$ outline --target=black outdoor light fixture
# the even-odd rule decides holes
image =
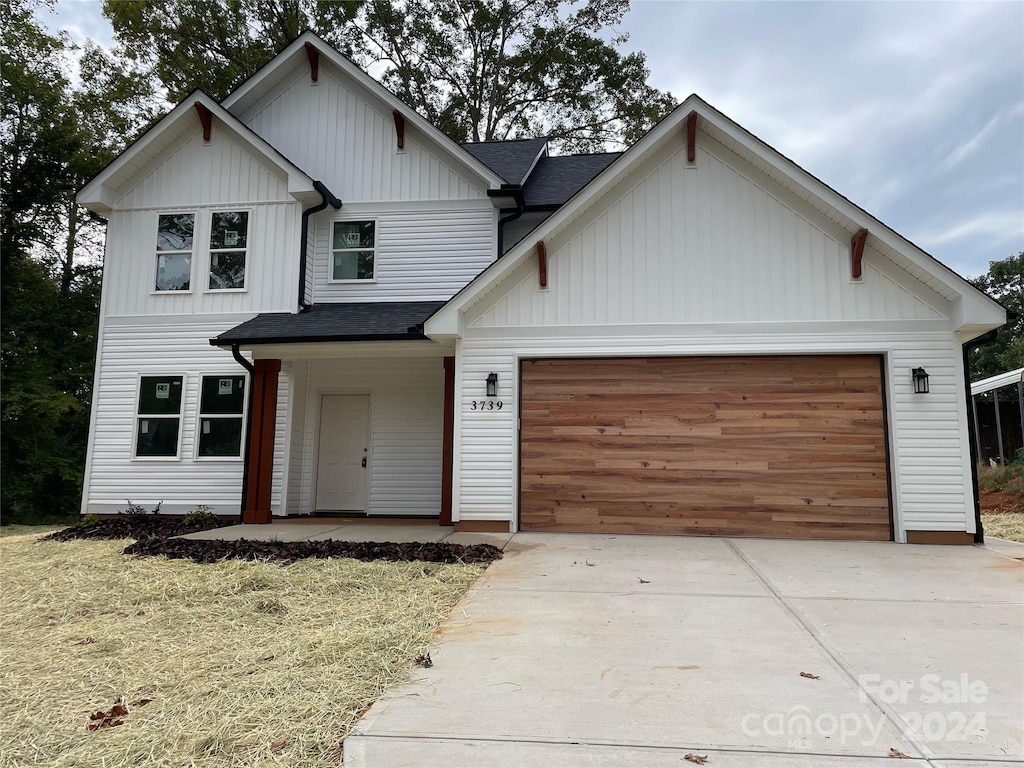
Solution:
[[[929,375],[924,368],[919,367],[912,369],[912,378],[914,386],[914,390],[915,394],[922,394],[929,393]]]
[[[494,397],[497,393],[497,387],[498,375],[494,371],[488,374],[486,381],[486,395],[489,397]]]

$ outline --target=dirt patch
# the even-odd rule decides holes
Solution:
[[[467,545],[449,544],[442,542],[423,543],[353,542],[330,540],[307,542],[271,542],[240,539],[233,541],[150,538],[138,541],[123,550],[126,555],[162,555],[174,559],[187,559],[199,563],[211,563],[231,559],[287,563],[313,558],[349,558],[362,561],[376,561],[405,562],[420,561],[451,564],[455,563],[472,564],[489,563],[502,557],[501,550],[489,544]]]
[[[999,491],[983,491],[980,495],[981,513],[985,515],[1000,514],[1024,514],[1024,495]]]
[[[211,515],[125,514],[103,519],[87,518],[74,526],[57,531],[45,537],[46,540],[65,541],[81,539],[107,540],[131,538],[138,540],[142,540],[154,537],[165,538],[233,525],[239,522],[237,516],[229,517],[218,517]]]

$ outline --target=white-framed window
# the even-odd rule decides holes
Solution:
[[[191,291],[192,257],[196,216],[194,212],[159,214],[157,230],[155,292],[186,292]]]
[[[367,280],[373,280],[375,273],[376,220],[352,220],[350,221],[335,221],[333,226],[330,277],[330,282],[341,282]]]
[[[237,459],[243,455],[244,419],[246,396],[246,379],[245,375],[225,374],[201,376],[196,455],[196,459]]]
[[[135,423],[134,458],[145,459],[177,459],[179,455],[185,377],[181,375],[144,375],[139,377],[139,383]]]
[[[248,242],[249,211],[212,211],[210,222],[208,291],[239,291],[246,289],[246,269]]]

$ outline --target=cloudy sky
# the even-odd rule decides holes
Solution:
[[[989,263],[1024,250],[1024,3],[826,2],[687,2],[664,0],[635,0],[621,30],[630,33],[628,48],[646,53],[653,84],[681,98],[695,92],[777,149],[960,273],[971,276],[985,272]],[[43,17],[53,28],[65,28],[76,41],[89,37],[109,47],[113,36],[96,0],[58,0],[57,14]]]

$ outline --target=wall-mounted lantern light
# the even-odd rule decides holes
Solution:
[[[488,374],[486,381],[486,395],[489,397],[494,397],[497,393],[497,387],[498,375],[494,371]]]
[[[912,368],[912,377],[915,394],[920,394],[929,393],[929,375],[924,368]]]

